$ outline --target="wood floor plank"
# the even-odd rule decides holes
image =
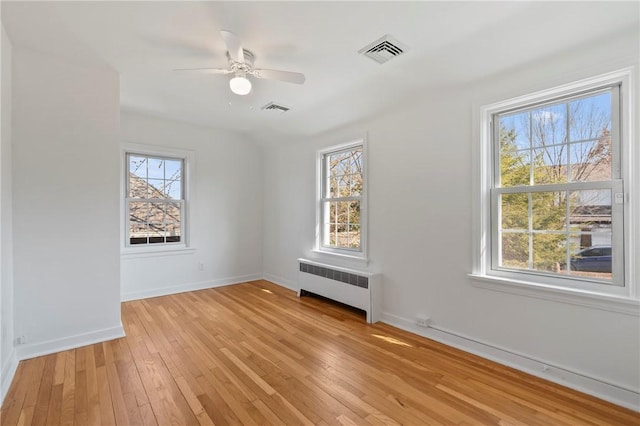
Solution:
[[[60,417],[60,426],[70,426],[74,424],[75,408],[75,350],[69,350],[64,352],[65,358],[65,363],[63,383],[62,403]]]
[[[368,325],[362,312],[324,299],[306,297],[299,299],[294,292],[260,279],[249,283],[122,303],[122,321],[127,337],[20,362],[0,412],[2,426],[27,425],[120,425],[314,425],[371,425],[376,426],[461,424],[478,425],[574,426],[583,425],[640,425],[640,414],[382,323]]]

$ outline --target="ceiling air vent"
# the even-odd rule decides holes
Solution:
[[[386,62],[402,54],[407,50],[407,46],[398,41],[388,34],[359,50],[358,53],[370,58],[381,64]]]
[[[286,112],[290,110],[290,108],[277,104],[273,102],[270,102],[262,107],[261,109],[267,111],[274,111],[282,113]]]

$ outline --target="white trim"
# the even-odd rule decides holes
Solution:
[[[186,292],[225,286],[263,279],[263,274],[259,273],[245,275],[198,282],[182,284],[174,286],[163,287],[121,294],[121,302],[150,298],[169,295]]]
[[[0,374],[1,379],[0,388],[0,405],[3,403],[6,396],[12,383],[14,377],[17,370],[18,364],[15,347],[13,347],[7,359],[2,366]]]
[[[332,252],[313,249],[311,252],[321,258],[325,257],[326,261],[333,262],[337,260],[342,260],[346,262],[352,262],[358,264],[366,265],[369,263],[369,259],[358,256],[351,255],[341,252]]]
[[[640,411],[640,395],[638,391],[610,381],[577,371],[575,369],[536,359],[532,357],[514,352],[434,325],[427,328],[419,327],[410,319],[383,312],[381,321],[388,324],[401,329],[441,343],[482,357],[498,363],[593,396],[636,411]]]
[[[17,358],[21,361],[27,359],[59,352],[80,347],[94,344],[114,339],[125,337],[125,333],[122,324],[118,326],[89,332],[52,340],[17,346],[16,351]]]
[[[351,139],[347,142],[320,149],[316,153],[316,221],[314,247],[312,249],[313,252],[320,253],[324,255],[340,257],[347,259],[358,260],[368,262],[368,191],[369,181],[368,176],[369,172],[368,167],[368,136],[365,132],[365,135]],[[322,161],[325,154],[348,149],[362,145],[363,190],[361,195],[360,208],[360,227],[361,231],[360,250],[353,250],[337,248],[324,247],[321,242],[322,234],[322,215],[321,210],[323,207],[322,200],[323,178]]]
[[[128,250],[121,253],[121,257],[124,259],[143,258],[152,257],[171,256],[180,255],[190,255],[196,252],[195,248],[183,246],[172,246],[168,247],[167,246],[161,247],[139,247],[139,250]]]
[[[120,251],[122,255],[157,252],[165,252],[173,254],[178,250],[190,247],[190,236],[194,207],[191,188],[193,187],[192,180],[195,175],[195,151],[177,148],[126,142],[122,142],[121,147],[121,161],[120,204],[121,209],[120,222]],[[184,210],[183,231],[182,242],[162,244],[138,246],[131,246],[126,243],[127,239],[128,214],[126,210],[126,201],[127,163],[127,153],[135,153],[144,155],[177,158],[184,160],[183,181],[184,195],[183,193]]]
[[[473,178],[472,205],[475,213],[472,225],[472,276],[477,286],[503,291],[510,285],[518,286],[512,292],[540,298],[546,290],[553,294],[548,299],[569,303],[574,294],[578,304],[610,310],[636,315],[636,303],[628,303],[623,300],[638,300],[640,280],[635,260],[640,250],[638,240],[640,236],[640,209],[638,205],[640,198],[640,187],[637,183],[637,168],[640,164],[640,153],[636,146],[634,127],[638,127],[638,119],[633,115],[638,106],[634,104],[636,71],[633,66],[624,69],[506,100],[480,106],[475,104],[472,111],[474,134],[479,135],[481,139],[473,138],[472,149],[472,166]],[[495,271],[490,270],[491,248],[491,202],[490,191],[492,179],[491,158],[491,133],[490,118],[496,112],[521,105],[532,104],[545,99],[555,98],[620,83],[621,87],[620,94],[623,106],[620,115],[622,120],[621,137],[624,189],[628,196],[624,206],[624,266],[624,287],[607,284],[598,284],[581,280],[572,281],[572,287],[579,286],[578,291],[564,286],[565,292],[558,292],[560,279],[542,274]],[[532,291],[521,290],[527,286],[532,286]]]
[[[263,279],[285,288],[295,292],[299,291],[298,283],[281,277],[266,273],[263,275]]]
[[[635,299],[628,297],[618,297],[608,294],[568,289],[564,287],[560,287],[548,285],[538,284],[493,276],[469,274],[472,284],[476,287],[502,292],[516,294],[540,299],[549,300],[591,308],[609,311],[640,317],[640,300]]]

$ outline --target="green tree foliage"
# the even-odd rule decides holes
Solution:
[[[502,242],[503,266],[541,270],[553,270],[566,256],[566,236],[562,234],[541,234],[531,232],[538,230],[562,230],[566,221],[566,197],[564,192],[524,192],[503,195],[501,200]],[[556,165],[546,165],[542,154],[537,155],[529,162],[529,151],[518,151],[516,145],[516,133],[514,129],[506,129],[503,125],[500,129],[500,153],[501,187],[528,186],[532,177],[531,169],[533,165],[533,179],[547,183],[559,181]],[[530,250],[533,254],[530,259]]]

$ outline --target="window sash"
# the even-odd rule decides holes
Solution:
[[[155,199],[127,198],[125,204],[127,215],[127,224],[126,233],[127,231],[126,245],[130,247],[152,246],[165,245],[185,245],[185,200],[179,200]],[[163,241],[165,242],[150,243],[150,242],[133,244],[131,242],[131,226],[133,222],[131,219],[131,208],[130,204],[133,202],[138,202],[156,204],[180,204],[180,230],[179,241],[171,242]],[[174,222],[166,220],[166,214],[161,223],[166,230],[166,225]],[[146,221],[144,223],[148,225],[153,222]]]

